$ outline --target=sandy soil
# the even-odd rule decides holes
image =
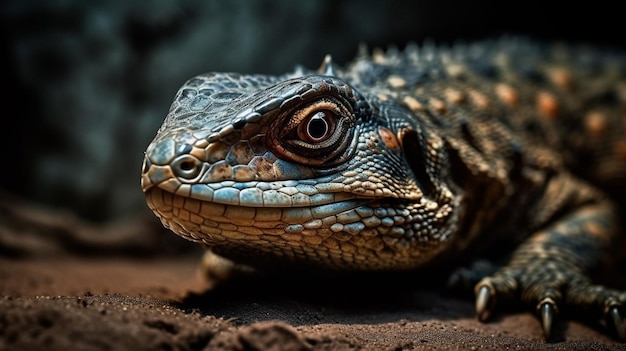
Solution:
[[[491,323],[479,323],[474,317],[471,299],[451,296],[422,276],[413,282],[398,277],[363,279],[295,277],[251,275],[220,285],[201,276],[198,269],[201,251],[142,219],[134,223],[93,226],[66,215],[4,203],[0,207],[0,350],[311,350],[477,350],[481,349],[626,350],[626,346],[604,334],[600,326],[590,327],[575,321],[561,321],[557,326],[557,336],[552,343],[544,343],[538,321],[531,313],[513,310],[497,315]]]

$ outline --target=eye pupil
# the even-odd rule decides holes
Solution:
[[[314,141],[318,141],[326,136],[329,130],[329,125],[326,119],[327,115],[323,112],[318,112],[308,121],[307,126],[307,133],[310,139]]]

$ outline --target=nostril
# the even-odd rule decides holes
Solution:
[[[194,178],[198,176],[201,170],[201,161],[193,156],[189,155],[181,155],[175,159],[171,164],[172,169],[177,176],[189,179]]]
[[[183,171],[189,171],[194,169],[195,165],[193,162],[189,161],[184,161],[180,163],[179,166]]]

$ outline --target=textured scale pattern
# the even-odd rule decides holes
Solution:
[[[618,338],[626,339],[623,317],[626,293],[593,284],[593,273],[608,257],[619,235],[619,214],[624,212],[626,185],[626,55],[580,47],[541,44],[513,38],[444,48],[410,45],[403,51],[363,51],[342,70],[327,57],[317,72],[301,69],[279,76],[214,73],[194,77],[179,90],[161,129],[146,151],[141,183],[151,210],[176,234],[204,245],[220,256],[261,269],[288,263],[292,267],[338,270],[410,270],[433,264],[476,260],[474,265],[453,274],[450,282],[475,285],[477,317],[485,321],[502,301],[520,302],[537,312],[549,340],[554,317],[564,308],[593,320],[601,319]]]

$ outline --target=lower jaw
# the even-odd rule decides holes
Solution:
[[[161,220],[164,225],[178,235],[188,240],[202,244],[218,254],[239,263],[243,263],[255,267],[313,267],[334,270],[367,271],[402,270],[418,268],[428,261],[436,250],[431,243],[427,250],[418,243],[397,244],[399,239],[380,234],[375,227],[355,233],[337,230],[327,223],[314,228],[306,228],[301,225],[303,221],[302,213],[311,213],[311,208],[254,208],[216,204],[177,196],[156,188],[146,193],[148,205]],[[354,201],[336,204],[337,208],[351,211],[370,202],[366,200]]]

